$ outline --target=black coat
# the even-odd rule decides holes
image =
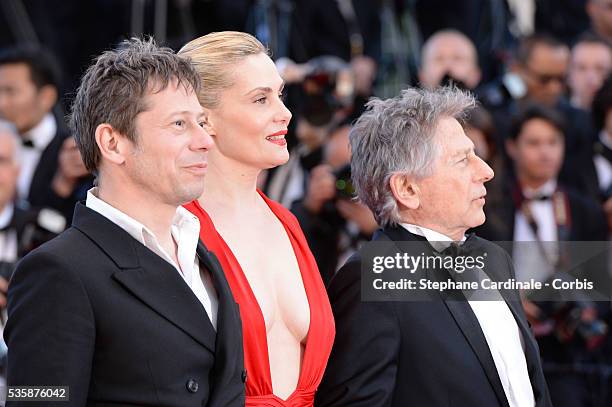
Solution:
[[[430,301],[390,302],[361,302],[361,256],[357,254],[351,258],[332,280],[328,290],[336,322],[336,339],[322,383],[317,394],[317,406],[361,406],[365,407],[390,406],[419,406],[436,407],[461,406],[480,407],[509,406],[486,340],[476,317],[467,301],[447,300],[441,296]],[[542,407],[551,405],[539,358],[537,345],[531,333],[516,290],[502,294],[515,318],[524,341],[527,366],[537,406]],[[500,247],[476,237],[478,243],[487,253],[487,271],[492,280],[506,280],[514,276],[509,257]],[[422,243],[413,255],[418,256],[432,250],[423,238],[410,233],[401,227],[391,227],[378,232],[372,240],[380,242],[412,241]]]
[[[571,188],[561,187],[568,199],[571,223],[568,240],[573,241],[602,241],[607,240],[607,222],[601,206],[587,195],[578,192]],[[512,242],[514,238],[514,230],[516,213],[517,209],[512,198],[512,186],[517,184],[512,179],[508,179],[504,192],[505,199],[501,199],[496,202],[487,203],[485,207],[486,220],[484,224],[476,229],[476,233],[484,238],[494,241],[505,241]]]
[[[238,309],[217,259],[200,242],[197,252],[201,267],[210,270],[219,299],[217,332],[213,327],[202,305],[174,268],[108,219],[79,203],[75,209],[73,226],[56,238],[30,253],[19,263],[10,284],[8,296],[8,322],[4,333],[8,349],[8,382],[9,386],[40,385],[69,386],[69,402],[58,402],[57,406],[120,405],[237,407],[244,405],[244,373],[241,325]],[[22,405],[16,401],[7,406]]]

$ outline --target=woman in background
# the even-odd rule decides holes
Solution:
[[[312,406],[315,392],[322,378],[333,342],[335,332],[332,311],[317,266],[296,219],[287,209],[263,195],[256,187],[259,174],[264,170],[284,164],[289,158],[285,137],[291,114],[282,102],[283,82],[263,45],[249,34],[237,32],[218,32],[201,37],[186,44],[178,53],[190,58],[203,80],[203,87],[199,99],[206,112],[208,130],[217,144],[208,154],[208,169],[203,196],[185,207],[200,218],[202,240],[219,259],[240,309],[244,339],[247,406],[280,406],[301,407]]]

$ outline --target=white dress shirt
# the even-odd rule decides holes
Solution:
[[[600,191],[606,191],[611,184],[612,186],[612,164],[605,157],[600,154],[595,154],[593,159],[598,181]],[[612,137],[609,136],[605,130],[602,130],[599,135],[599,141],[606,147],[612,149]]]
[[[537,237],[521,210],[515,212],[513,255],[517,280],[524,281],[531,279],[538,281],[544,281],[554,274],[555,270],[553,263],[558,257],[558,246],[550,242],[558,242],[558,233],[552,200],[534,200],[529,203],[532,216],[537,226]],[[558,186],[556,180],[550,180],[537,190],[524,188],[523,195],[528,199],[540,196],[552,196]],[[543,242],[541,246],[535,243],[525,243],[538,241]],[[543,256],[542,249],[546,251],[546,257]]]
[[[468,302],[479,323],[488,345],[501,382],[510,407],[531,407],[535,406],[535,401],[527,367],[522,336],[513,315],[505,301],[473,301]],[[412,233],[426,238],[436,250],[440,251],[447,247],[453,240],[447,236],[427,228],[411,224],[404,223],[400,225]],[[467,237],[463,236],[461,242],[465,241]]]
[[[87,194],[86,206],[102,215],[120,227],[139,242],[172,265],[180,275],[201,303],[215,330],[217,322],[218,300],[209,272],[200,269],[196,253],[197,244],[199,239],[200,225],[198,218],[183,207],[178,207],[174,218],[172,222],[171,231],[172,236],[177,245],[177,251],[178,265],[163,248],[152,231],[139,222],[105,202],[97,197],[97,188],[93,187]]]
[[[21,135],[23,140],[32,141],[33,147],[22,148],[20,156],[20,171],[17,183],[17,187],[18,197],[23,200],[27,200],[33,176],[41,157],[42,153],[52,141],[56,134],[57,130],[57,123],[53,114],[48,113],[36,126],[26,133]]]
[[[9,262],[17,262],[18,246],[18,242],[16,230],[13,228],[0,231],[0,261]],[[8,227],[12,220],[14,212],[14,205],[9,202],[0,213],[0,228],[4,229]]]

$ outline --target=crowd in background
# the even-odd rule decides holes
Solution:
[[[92,57],[131,35],[154,35],[159,42],[175,49],[197,36],[222,29],[250,32],[267,45],[285,84],[285,102],[293,114],[288,137],[290,162],[267,173],[260,183],[262,191],[291,210],[301,223],[325,283],[361,243],[368,241],[378,227],[368,207],[352,199],[348,138],[351,126],[372,96],[391,97],[409,86],[456,86],[475,93],[480,103],[465,120],[465,132],[474,143],[476,153],[496,171],[495,179],[487,184],[486,222],[476,233],[491,240],[517,242],[608,241],[612,223],[612,0],[234,0],[230,1],[184,0],[165,1],[149,0],[34,0],[0,2],[0,265],[0,289],[5,290],[11,267],[20,257],[70,224],[74,203],[82,199],[95,178],[86,171],[71,135],[66,132],[65,116],[80,76]],[[538,338],[554,406],[602,406],[612,402],[612,347],[607,328],[612,321],[609,302],[568,301],[552,308],[526,300],[524,306]],[[529,256],[522,245],[513,245],[514,259],[536,259],[524,269],[554,270],[561,262],[541,244],[535,256]]]

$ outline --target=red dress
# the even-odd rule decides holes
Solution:
[[[297,260],[310,309],[310,324],[302,362],[301,370],[295,391],[285,400],[273,394],[269,362],[266,329],[263,314],[239,263],[228,246],[215,228],[209,216],[196,200],[184,206],[199,218],[201,225],[200,237],[210,251],[215,253],[223,268],[235,299],[239,306],[243,329],[244,357],[248,377],[246,383],[246,406],[287,407],[309,407],[313,406],[315,392],[323,376],[335,335],[335,327],[330,304],[315,261],[296,218],[285,208],[258,191],[267,204],[283,225],[287,233]]]

